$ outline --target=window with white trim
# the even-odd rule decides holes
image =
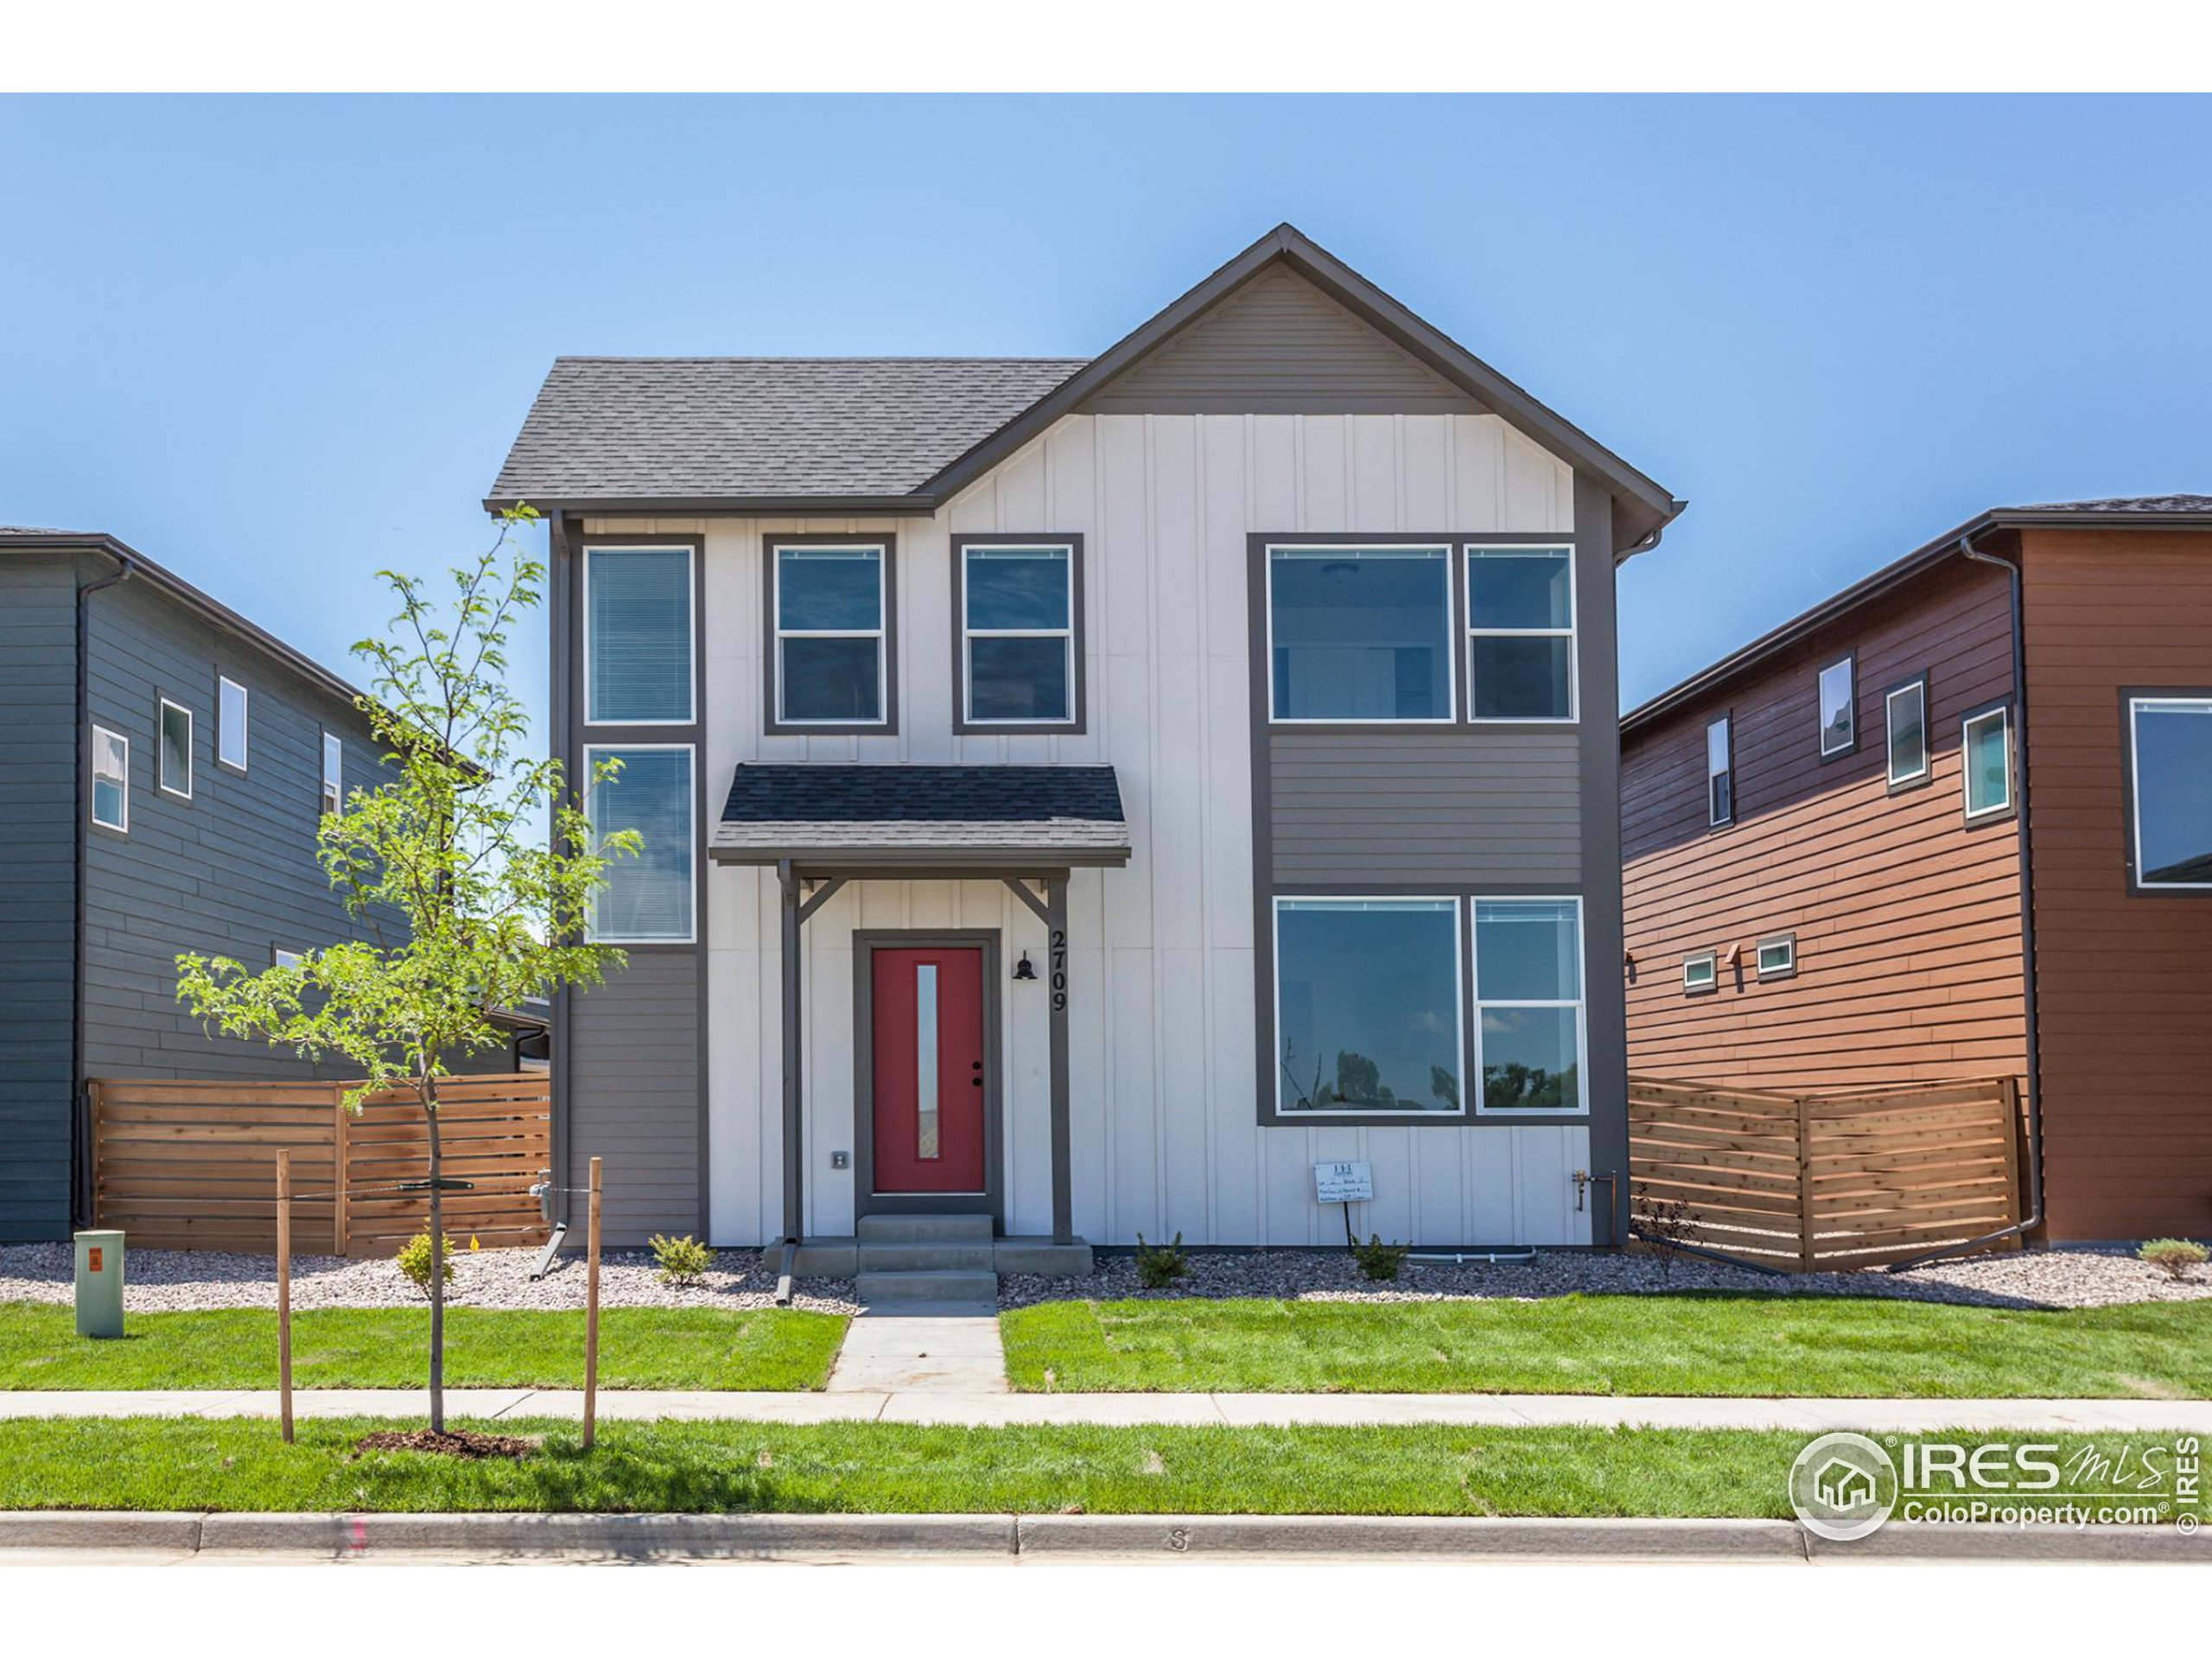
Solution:
[[[1076,690],[1080,664],[1076,623],[1075,550],[1071,543],[971,543],[955,540],[958,551],[961,696],[964,725],[1024,728],[1072,727],[1077,718]]]
[[[1732,823],[1736,813],[1732,779],[1732,716],[1722,715],[1708,722],[1706,730],[1706,749],[1707,766],[1709,825],[1715,827]]]
[[[1572,897],[1474,899],[1475,1034],[1479,1109],[1484,1112],[1583,1111],[1581,1081],[1586,1068],[1580,900]]]
[[[188,800],[193,795],[193,712],[188,709],[163,697],[158,700],[157,785],[161,791]]]
[[[1927,713],[1928,683],[1924,676],[1895,687],[1885,694],[1885,716],[1888,784],[1892,790],[1923,782],[1929,776],[1930,766]]]
[[[90,732],[91,786],[90,794],[90,817],[93,824],[127,835],[129,824],[129,770],[130,742],[127,737],[95,724]]]
[[[296,968],[303,960],[302,953],[284,947],[271,944],[271,966],[281,969]]]
[[[1469,710],[1473,721],[1529,721],[1569,722],[1576,718],[1576,665],[1573,550],[1571,547],[1473,544],[1466,549]]]
[[[1266,605],[1272,719],[1279,722],[1449,723],[1455,719],[1452,632],[1451,550],[1446,545],[1361,543],[1277,544],[1268,546]]]
[[[224,765],[243,772],[248,769],[249,747],[249,694],[245,685],[224,677],[219,679],[218,737],[218,760]]]
[[[1818,679],[1820,753],[1825,760],[1851,752],[1855,747],[1854,658],[1847,656],[1820,670]]]
[[[1274,899],[1276,1100],[1284,1115],[1455,1114],[1461,1111],[1460,901],[1452,897],[1371,898],[1285,897]]]
[[[593,942],[613,944],[683,944],[695,938],[696,823],[692,747],[688,745],[585,746],[585,776],[594,776],[601,761],[612,759],[622,763],[614,776],[589,785],[585,808],[595,849],[615,831],[636,830],[644,842],[637,856],[614,855],[608,863],[605,882],[592,900],[586,931]]]
[[[1685,994],[1694,995],[1714,991],[1718,985],[1718,953],[1712,950],[1691,954],[1683,960],[1682,982]]]
[[[1795,934],[1784,934],[1759,939],[1756,948],[1756,969],[1758,979],[1764,980],[1783,978],[1794,976],[1796,969]]]
[[[1965,819],[1970,823],[2005,813],[2012,809],[2012,746],[2008,709],[2000,706],[1967,716],[1961,722],[1961,769]]]
[[[343,742],[338,735],[327,731],[321,735],[321,776],[320,802],[321,812],[326,815],[335,814],[340,810],[343,798]]]
[[[690,545],[588,546],[583,550],[585,720],[592,724],[686,725],[694,721],[693,603],[695,548]]]
[[[2127,698],[2130,854],[2135,887],[2155,891],[2212,891],[2212,696],[2149,694]]]
[[[774,720],[781,725],[842,728],[885,727],[889,724],[887,549],[881,542],[841,543],[772,543]]]

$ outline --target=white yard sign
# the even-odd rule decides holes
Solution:
[[[1328,1204],[1371,1200],[1374,1193],[1370,1163],[1364,1161],[1327,1161],[1315,1163],[1313,1170],[1318,1203]]]

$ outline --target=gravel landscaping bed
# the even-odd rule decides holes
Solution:
[[[1668,1264],[1653,1255],[1540,1250],[1532,1264],[1407,1262],[1397,1282],[1370,1282],[1343,1252],[1190,1253],[1187,1276],[1173,1290],[1147,1290],[1140,1285],[1131,1256],[1101,1257],[1096,1272],[1082,1279],[1007,1275],[1001,1282],[1001,1308],[1068,1300],[1274,1298],[1381,1301],[1486,1298],[1529,1300],[1579,1293],[1606,1294],[1705,1291],[1750,1291],[1774,1294],[1847,1295],[2016,1307],[2064,1308],[2212,1298],[2212,1267],[2179,1282],[2118,1249],[1995,1253],[1894,1274],[1876,1271],[1773,1276],[1687,1257]]]
[[[133,1249],[126,1257],[125,1304],[132,1313],[275,1306],[275,1262],[273,1257],[238,1254]],[[715,1267],[691,1287],[663,1286],[648,1250],[611,1250],[601,1254],[601,1295],[602,1306],[705,1307],[745,1310],[772,1306],[776,1280],[753,1249],[718,1251]],[[585,1268],[579,1255],[563,1255],[543,1281],[530,1281],[535,1249],[456,1251],[448,1306],[503,1309],[582,1309],[585,1301]],[[387,1260],[368,1261],[323,1255],[294,1255],[291,1291],[295,1308],[427,1306],[426,1298]],[[73,1297],[73,1246],[68,1243],[0,1246],[0,1301],[70,1302]],[[792,1306],[804,1310],[849,1313],[858,1310],[850,1280],[798,1281]]]

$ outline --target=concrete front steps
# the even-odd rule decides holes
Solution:
[[[995,1303],[1001,1273],[1078,1276],[1092,1271],[1093,1254],[1086,1242],[1056,1244],[1048,1238],[996,1237],[991,1217],[984,1215],[874,1215],[861,1217],[853,1239],[811,1240],[800,1244],[793,1270],[801,1276],[854,1277],[861,1300],[870,1306],[899,1303]],[[772,1246],[766,1255],[772,1266],[780,1262],[780,1249]]]

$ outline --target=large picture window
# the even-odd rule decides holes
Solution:
[[[1463,1110],[1460,1079],[1462,1046],[1459,899],[1446,898],[1281,898],[1275,900],[1276,1097],[1282,1114],[1451,1114]]]
[[[1471,717],[1477,721],[1573,721],[1575,717],[1575,652],[1573,553],[1569,547],[1477,545],[1467,549],[1466,585],[1469,638],[1468,692]]]
[[[588,774],[607,758],[622,762],[619,773],[590,787],[586,810],[595,843],[618,830],[636,830],[644,838],[639,855],[614,857],[592,905],[587,929],[593,942],[616,944],[690,943],[695,934],[694,874],[696,865],[692,747],[687,746],[587,746],[583,756]]]
[[[590,546],[584,550],[586,721],[596,724],[690,724],[694,716],[693,598],[695,550],[690,546]]]
[[[2130,850],[2134,886],[2151,891],[2212,891],[2212,695],[2164,696],[2139,695],[2127,698],[2130,790]]]
[[[1077,550],[1072,542],[982,542],[955,538],[963,727],[1075,729],[1078,725]]]
[[[772,709],[776,725],[835,730],[889,729],[889,596],[887,544],[880,542],[770,543]]]
[[[1474,956],[1476,986],[1476,1047],[1481,1111],[1582,1111],[1584,1028],[1580,899],[1478,899],[1474,903]]]
[[[1270,545],[1267,550],[1267,611],[1272,717],[1278,721],[1428,723],[1454,720],[1450,550],[1443,545]]]

